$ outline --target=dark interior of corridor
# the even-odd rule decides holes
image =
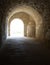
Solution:
[[[20,64],[18,65],[22,64],[24,65],[24,64],[28,65],[27,64],[33,65],[31,64],[35,65],[39,64],[37,65],[50,65],[50,1],[48,0],[0,0],[0,64],[2,65],[6,64],[4,65],[16,65]],[[23,20],[24,26],[24,37],[13,37],[15,38],[11,37],[13,38],[9,37],[8,39],[8,36],[10,36],[10,24],[13,19],[16,19],[14,18],[19,18]]]

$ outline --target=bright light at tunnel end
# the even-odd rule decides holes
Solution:
[[[10,24],[10,36],[7,36],[7,38],[15,38],[18,37],[16,38],[23,37],[24,37],[24,24],[22,20],[17,18],[18,19],[13,19]]]

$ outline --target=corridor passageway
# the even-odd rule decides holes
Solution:
[[[50,0],[37,0],[39,1],[35,0],[0,0],[0,65],[50,65]]]

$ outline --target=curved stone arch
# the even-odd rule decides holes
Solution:
[[[38,11],[37,11],[33,8],[29,6],[24,6],[26,5],[23,6],[19,6],[11,10],[13,11],[9,12],[8,17],[8,22],[9,20],[15,13],[24,12],[30,15],[30,17],[31,15],[36,24],[36,38],[39,38],[42,32],[43,25],[42,27],[43,22],[42,17],[39,13]],[[39,30],[40,28],[40,32]]]
[[[20,16],[17,16],[21,13],[22,15],[23,16],[24,15],[25,16],[25,13],[26,15],[25,19],[26,17],[28,19],[30,15],[26,13],[24,12],[16,12],[18,13],[16,13],[10,17],[9,22],[8,20],[9,24],[14,18],[19,18],[23,20],[24,24],[26,22],[22,19],[25,18]],[[32,19],[33,19],[33,18],[32,17]],[[28,22],[27,21],[27,23],[28,23]]]
[[[23,12],[18,12],[16,13],[10,17],[9,22],[8,20],[9,24],[10,24],[10,23],[14,18],[18,18],[22,19],[25,24],[24,18],[23,20],[24,17],[30,20],[34,21],[33,23],[35,23],[35,21],[34,20],[32,16],[27,13]],[[19,16],[17,15],[22,14],[23,17]],[[27,25],[29,23],[27,20]],[[23,15],[24,15],[25,16],[23,16]]]
[[[12,16],[10,18],[8,22],[8,36],[10,36],[10,24],[12,20],[16,18],[17,20],[18,18],[22,20],[24,24],[24,30],[25,28],[24,33],[26,37],[27,35],[27,25],[29,22],[30,21],[34,19],[28,14],[24,12],[18,12],[20,13],[16,13]],[[24,15],[24,16],[23,17],[23,15]]]

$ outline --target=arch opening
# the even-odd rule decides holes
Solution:
[[[15,18],[19,18],[23,20],[24,22],[24,36],[28,36],[27,32],[25,31],[29,28],[27,28],[27,23],[25,22],[29,21],[28,22],[34,21],[36,25],[34,26],[36,27],[32,26],[32,24],[29,26],[28,27],[31,27],[32,32],[30,32],[32,34],[33,31],[33,37],[36,37],[37,39],[41,37],[43,38],[42,34],[43,32],[43,28],[42,30],[43,26],[43,24],[42,26],[43,22],[42,17],[38,11],[37,11],[33,8],[29,6],[20,6],[18,7],[16,9],[16,7],[12,10],[10,10],[12,11],[8,13],[8,17],[7,22],[8,20],[7,27],[7,32],[9,32],[9,22],[11,22],[11,20]],[[32,17],[26,18],[28,17],[23,16],[23,13],[25,13],[31,16]],[[9,35],[9,34],[10,33],[6,34]],[[29,32],[29,30],[27,31]],[[21,12],[22,12],[22,13],[21,14]],[[15,16],[15,14],[16,14],[16,15]],[[26,19],[27,19],[28,20],[26,20]],[[34,24],[33,23],[33,25],[34,25]],[[32,29],[33,29],[33,30],[32,31]],[[34,31],[34,29],[35,29],[35,30]],[[30,36],[30,35],[29,34],[29,36]]]
[[[10,23],[10,35],[7,37],[24,37],[24,24],[22,20],[18,18],[13,19]]]

